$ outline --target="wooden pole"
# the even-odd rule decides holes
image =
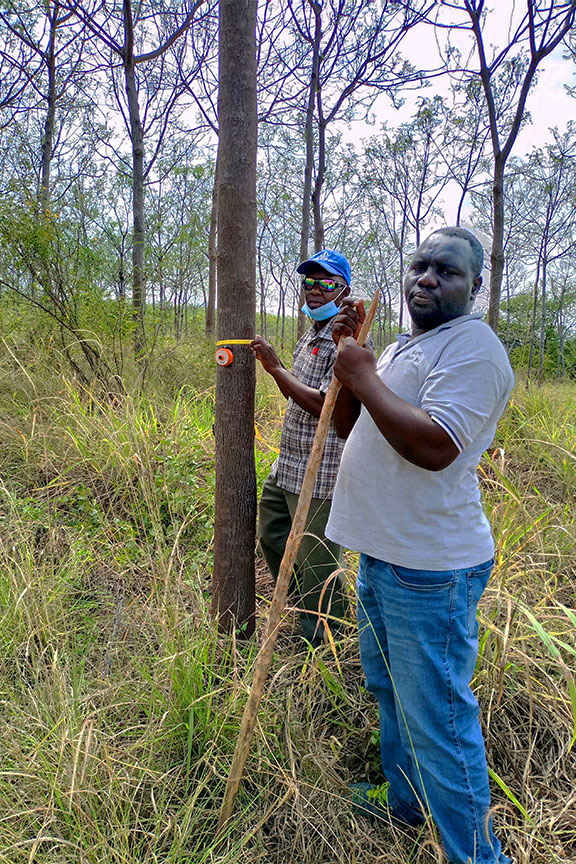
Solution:
[[[304,531],[317,475],[333,411],[341,385],[334,375],[326,394],[293,521],[280,567],[271,604],[263,643],[254,665],[254,678],[244,711],[241,726],[225,791],[217,828],[217,834],[222,831],[229,819],[249,753],[258,711],[264,691],[265,683],[272,659],[280,622],[285,605],[296,557]],[[359,344],[364,345],[378,305],[378,291],[372,302],[357,338]]]

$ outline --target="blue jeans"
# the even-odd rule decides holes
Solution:
[[[362,554],[357,581],[360,650],[367,688],[376,696],[379,705],[383,770],[390,784],[388,802],[395,817],[412,825],[421,824],[429,813],[440,833],[447,857],[452,864],[510,864],[492,830],[490,815],[490,795],[484,744],[478,718],[478,705],[469,685],[474,671],[478,648],[477,606],[491,573],[492,561],[469,569],[445,571],[422,571],[396,566]]]

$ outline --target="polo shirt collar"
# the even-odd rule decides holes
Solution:
[[[450,329],[471,320],[482,320],[483,316],[482,313],[471,313],[466,315],[460,316],[442,324],[437,327],[423,333],[411,340],[409,333],[398,334],[396,337],[398,344],[398,351],[408,345],[412,346],[443,331]]]

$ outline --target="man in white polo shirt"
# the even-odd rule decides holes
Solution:
[[[429,813],[439,829],[450,864],[508,864],[490,821],[490,797],[485,751],[478,718],[478,705],[469,685],[475,666],[478,644],[477,606],[491,572],[494,547],[490,527],[482,509],[476,474],[478,462],[491,441],[513,385],[513,375],[504,348],[492,330],[471,309],[481,283],[483,252],[476,236],[462,228],[436,231],[418,247],[404,280],[405,296],[412,320],[412,334],[400,336],[376,362],[371,351],[358,346],[351,337],[359,320],[353,300],[345,300],[333,327],[335,339],[343,339],[334,369],[343,386],[334,417],[336,429],[346,440],[326,533],[332,541],[361,552],[357,584],[360,651],[368,688],[379,703],[382,763],[387,782],[381,786],[359,783],[350,788],[354,802],[365,813],[419,825]]]

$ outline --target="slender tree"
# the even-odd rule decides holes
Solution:
[[[479,185],[483,185],[485,176],[490,170],[489,160],[486,154],[490,136],[490,132],[481,83],[477,78],[465,82],[462,87],[454,86],[452,92],[452,99],[441,101],[441,120],[443,129],[439,139],[433,139],[438,161],[444,165],[450,180],[460,189],[455,214],[446,214],[447,223],[460,225],[463,217],[463,208],[472,190]]]
[[[255,298],[257,106],[256,97],[256,42],[255,37],[257,0],[221,0],[219,42],[220,68],[219,80],[218,257],[218,340],[252,338],[255,330]],[[256,481],[254,455],[254,414],[255,360],[247,345],[232,345],[234,360],[230,366],[219,366],[217,375],[215,432],[216,464],[213,607],[224,630],[242,624],[248,634],[254,630],[255,590],[254,554],[256,515]]]
[[[570,306],[573,294],[570,286],[576,242],[576,212],[573,204],[576,194],[575,127],[569,122],[567,131],[561,135],[553,129],[554,142],[534,151],[524,159],[512,158],[509,162],[505,182],[505,302],[501,303],[507,326],[502,335],[509,350],[520,350],[529,378],[536,369],[539,382],[550,369],[556,344],[558,348],[558,363],[562,365],[566,325],[571,317]],[[487,235],[491,230],[492,212],[490,190],[473,192],[474,222]]]
[[[198,160],[203,150],[189,134],[184,141],[173,139],[164,145],[163,154],[157,161],[154,179],[150,182],[148,192],[148,267],[151,277],[151,297],[153,308],[160,310],[163,329],[171,326],[172,313],[176,334],[180,333],[184,325],[186,306],[202,296],[207,274],[207,245],[213,166],[207,152],[205,165]]]
[[[160,150],[160,146],[167,129],[171,111],[184,90],[177,73],[167,87],[165,60],[169,53],[189,29],[204,0],[190,0],[177,16],[172,10],[157,8],[145,9],[143,3],[135,7],[131,0],[123,0],[121,8],[95,3],[85,2],[69,3],[69,7],[99,42],[103,51],[114,58],[121,66],[123,74],[123,95],[112,75],[116,100],[122,111],[131,146],[131,167],[133,222],[132,251],[132,305],[134,321],[134,351],[137,358],[142,357],[145,350],[144,316],[146,295],[145,260],[146,229],[145,224],[145,181]],[[156,129],[155,145],[147,162],[145,148],[146,129],[154,125]],[[141,88],[147,92],[146,107],[143,117],[140,101]],[[183,58],[181,54],[176,60],[176,67],[182,64]],[[157,43],[149,50],[151,43]],[[114,70],[114,62],[109,66]]]
[[[537,349],[538,352],[537,375],[540,384],[544,380],[546,343],[551,320],[551,310],[562,312],[562,307],[558,308],[558,300],[550,291],[554,281],[554,274],[562,260],[573,256],[576,245],[576,214],[573,203],[576,198],[576,181],[574,128],[571,123],[567,132],[561,136],[556,134],[555,143],[534,151],[526,161],[516,164],[516,176],[514,180],[514,200],[509,206],[514,208],[516,228],[521,237],[525,255],[530,255],[533,272],[533,297],[529,343],[528,376],[532,374]]]
[[[387,285],[399,314],[398,322],[401,329],[403,325],[402,277],[406,252],[420,243],[422,231],[429,220],[439,215],[439,198],[451,178],[455,156],[443,144],[450,134],[448,124],[444,122],[444,104],[440,96],[430,99],[421,99],[413,118],[392,131],[384,127],[380,136],[373,137],[366,145],[358,185],[363,191],[363,197],[371,212],[371,223],[384,233],[395,254],[388,253],[387,273],[392,269],[398,279],[397,286]]]
[[[13,50],[0,52],[7,75],[6,101],[18,115],[34,113],[38,116],[40,130],[37,198],[40,212],[45,218],[50,212],[52,165],[57,149],[61,149],[75,137],[70,116],[73,103],[78,104],[82,102],[80,89],[82,77],[85,73],[84,56],[88,34],[82,31],[72,13],[59,2],[50,0],[24,9],[10,2],[0,9],[0,23],[4,29],[4,45]],[[66,134],[60,134],[66,124]]]
[[[436,21],[436,25],[470,30],[475,44],[475,69],[465,69],[458,60],[458,52],[452,52],[450,56],[458,75],[479,76],[482,85],[488,115],[493,158],[492,192],[493,226],[491,253],[490,299],[488,321],[494,330],[498,331],[501,290],[504,267],[504,182],[506,165],[515,143],[525,115],[527,96],[536,80],[537,70],[545,58],[566,39],[574,23],[576,12],[576,0],[525,0],[524,9],[518,20],[515,4],[511,6],[512,25],[504,43],[497,46],[488,43],[485,34],[488,12],[485,0],[445,0],[441,4],[440,14],[446,9],[459,10],[467,16],[469,24],[444,25],[440,16]]]
[[[282,125],[286,122],[286,107],[291,103],[289,98],[291,70],[280,68],[277,60],[278,52],[283,52],[285,45],[287,11],[283,3],[269,1],[258,6],[256,41],[257,49],[257,75],[259,120]],[[190,92],[204,125],[218,137],[218,114],[214,96],[217,90],[218,76],[214,69],[214,58],[210,51],[210,40],[206,38],[201,45],[195,40],[194,49],[199,61],[198,66],[200,73],[194,80]],[[209,242],[209,287],[206,306],[206,334],[209,338],[213,336],[216,324],[216,301],[217,261],[218,159],[215,168]]]
[[[301,261],[308,257],[310,236],[312,229],[314,252],[325,246],[325,232],[322,207],[326,173],[327,136],[335,121],[359,116],[366,117],[378,93],[387,92],[393,96],[401,85],[421,81],[421,75],[400,57],[399,48],[408,31],[427,16],[435,5],[432,1],[396,2],[389,0],[377,5],[369,0],[327,0],[290,0],[289,5],[294,36],[291,50],[284,48],[279,63],[292,66],[295,79],[302,83],[295,93],[295,104],[303,116],[304,143],[306,154],[303,182],[300,254]],[[303,330],[305,320],[299,317],[299,333]]]

